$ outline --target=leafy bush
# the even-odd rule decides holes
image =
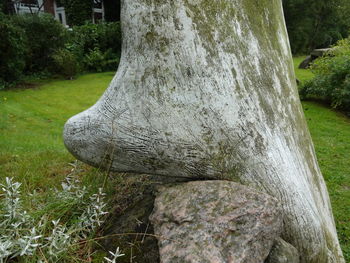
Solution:
[[[59,49],[52,56],[54,64],[55,72],[62,75],[67,78],[70,79],[74,78],[77,74],[79,70],[79,66],[77,60],[77,59],[74,53],[66,49]]]
[[[13,82],[18,80],[21,78],[25,64],[26,45],[27,42],[25,36],[24,31],[19,27],[13,24],[9,19],[9,17],[4,15],[0,13],[0,73],[0,88],[5,85],[9,82]]]
[[[121,49],[121,38],[122,40],[121,34],[121,30],[120,23],[118,22],[112,22],[108,23],[101,23],[94,26],[97,26],[97,40],[99,44],[99,48],[104,52],[110,49],[112,54],[118,54],[119,56]]]
[[[49,14],[39,15],[29,15],[17,15],[12,18],[14,24],[23,29],[24,29],[28,45],[28,51],[26,55],[26,71],[29,73],[38,72],[47,70],[50,65],[53,61],[52,56],[58,49],[63,48],[67,38],[67,30]]]
[[[316,60],[312,66],[312,70],[315,75],[314,79],[304,84],[301,90],[301,95],[305,97],[316,97],[324,100],[330,103],[333,108],[344,110],[350,113],[350,38],[339,41],[338,43],[330,52],[323,57]]]
[[[106,214],[106,204],[104,200],[105,195],[100,187],[98,193],[91,194],[89,190],[81,186],[79,181],[74,175],[74,169],[73,173],[66,177],[66,181],[62,183],[62,190],[53,190],[53,200],[51,200],[52,209],[46,210],[42,208],[45,212],[68,206],[74,214],[69,221],[60,218],[53,220],[50,214],[45,213],[40,217],[35,217],[23,209],[22,200],[22,195],[20,191],[21,184],[15,181],[11,178],[6,178],[5,184],[0,184],[2,192],[1,196],[0,209],[1,228],[0,229],[0,262],[10,262],[12,260],[16,261],[20,258],[29,258],[29,261],[24,260],[20,262],[44,262],[49,262],[71,262],[67,257],[68,261],[64,261],[65,257],[70,253],[74,253],[74,249],[78,250],[87,241],[86,239],[102,224]],[[117,257],[124,256],[120,253],[119,247],[115,253],[109,252],[113,256],[112,260],[106,257],[105,260],[109,262],[116,262]],[[33,202],[38,201],[36,198],[36,193],[32,193]]]
[[[8,85],[20,79],[22,75],[47,76],[50,74],[60,74],[67,78],[72,78],[81,71],[87,70],[99,72],[109,70],[116,70],[118,65],[121,47],[121,35],[120,24],[116,22],[95,24],[88,23],[81,26],[75,26],[72,30],[68,30],[64,27],[50,15],[24,15],[6,16],[0,13],[0,88]]]
[[[114,57],[110,49],[103,53],[97,47],[84,56],[84,63],[86,67],[86,69],[95,72],[99,72],[116,69],[118,65],[119,59]]]
[[[93,71],[102,72],[105,65],[104,66],[105,57],[103,53],[97,48],[94,48],[92,51],[91,49],[89,53],[85,55],[85,57],[84,61],[88,69]]]
[[[121,48],[121,35],[120,24],[116,21],[111,23],[106,23],[94,24],[88,23],[84,25],[72,27],[68,43],[66,46],[68,50],[75,54],[78,59],[82,62],[82,67],[86,70],[99,72],[109,70],[116,70],[118,65]]]
[[[108,49],[111,54],[117,56],[120,54],[121,46],[121,34],[120,23],[116,22],[107,23],[93,24],[89,23],[82,26],[77,26],[72,28],[71,34],[70,43],[80,55],[84,55],[89,53],[97,48],[103,53],[107,52]]]

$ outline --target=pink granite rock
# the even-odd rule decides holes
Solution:
[[[262,263],[267,257],[274,243],[275,239],[279,237],[282,226],[282,211],[277,200],[269,195],[230,181],[196,181],[162,188],[155,201],[153,213],[150,218],[158,238],[161,263],[255,263]]]

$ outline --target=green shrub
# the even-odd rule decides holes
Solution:
[[[106,51],[110,49],[112,54],[120,54],[121,50],[121,30],[120,23],[118,22],[112,22],[108,23],[101,23],[97,25],[97,31],[99,46],[102,51]]]
[[[22,77],[23,70],[25,66],[26,42],[24,31],[19,27],[15,25],[10,21],[9,17],[0,13],[0,73],[0,88],[6,86],[7,83],[14,82],[18,80]]]
[[[87,54],[86,54],[83,61],[85,65],[87,70],[95,72],[101,72],[109,70],[116,70],[119,62],[119,60],[117,57],[113,57],[113,55],[110,50],[105,51],[107,52],[103,52],[97,48],[96,48],[92,50]]]
[[[94,70],[94,68],[101,68],[101,63],[97,63],[105,58],[107,67],[103,66],[101,70],[116,69],[116,67],[121,50],[121,36],[120,23],[116,22],[108,23],[93,24],[89,23],[82,26],[75,26],[70,33],[70,38],[68,48],[84,63],[84,67],[89,70]],[[95,64],[95,66],[91,65]]]
[[[52,56],[58,49],[63,48],[67,39],[67,30],[49,14],[43,15],[17,15],[12,18],[14,24],[23,29],[24,29],[28,43],[28,51],[26,57],[26,69],[27,73],[45,71],[49,68],[53,61]]]
[[[111,23],[91,24],[86,24],[82,26],[76,26],[70,31],[65,28],[50,15],[34,15],[6,16],[0,13],[0,89],[5,86],[20,79],[22,75],[39,76],[47,76],[51,74],[59,74],[71,79],[81,70],[95,71],[99,72],[109,70],[116,70],[118,65],[121,47],[121,39],[120,24],[116,22]]]
[[[104,67],[104,59],[105,61],[104,54],[97,48],[96,48],[92,50],[85,56],[84,62],[87,67],[87,69],[93,71],[102,72]]]
[[[96,48],[100,49],[103,53],[110,49],[112,53],[117,55],[120,54],[121,46],[121,37],[120,22],[112,22],[110,23],[104,23],[96,24],[88,23],[81,26],[77,26],[73,27],[71,34],[71,43],[80,46],[82,54],[86,54],[88,53]]]
[[[312,70],[316,76],[311,80],[304,84],[301,90],[301,95],[305,97],[315,97],[327,101],[334,108],[344,110],[350,113],[350,39],[345,39],[338,42],[338,44],[327,54],[323,57],[315,61],[312,67]]]
[[[52,56],[55,68],[55,72],[69,79],[71,79],[75,77],[79,71],[79,68],[77,60],[75,55],[70,51],[66,49],[59,49]]]

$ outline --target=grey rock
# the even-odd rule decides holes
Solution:
[[[309,68],[311,63],[313,60],[312,56],[310,55],[308,56],[302,61],[298,67],[300,69],[305,69]]]
[[[260,263],[266,259],[273,245],[274,241],[280,234],[282,226],[282,210],[277,200],[266,194],[236,183],[227,181],[195,181],[168,187],[163,187],[155,200],[154,209],[150,219],[157,237],[161,263],[207,263],[237,263],[241,262]]]
[[[312,62],[318,58],[323,56],[327,54],[327,52],[331,51],[333,49],[331,48],[325,48],[323,49],[315,49],[312,51],[311,52],[309,56],[308,56],[300,63],[299,68],[300,69],[305,69],[309,68]]]
[[[265,263],[298,263],[300,262],[298,250],[293,246],[282,239],[278,238],[275,243]]]

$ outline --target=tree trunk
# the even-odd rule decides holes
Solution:
[[[285,213],[283,239],[295,246],[303,257],[301,262],[344,262],[338,241],[328,195],[317,161],[298,96],[289,44],[280,0],[123,0],[121,18],[123,34],[122,56],[118,70],[109,87],[100,100],[90,109],[71,118],[66,124],[64,133],[66,146],[76,158],[91,164],[122,172],[144,173],[197,179],[210,178],[236,181],[266,192],[280,199]]]

